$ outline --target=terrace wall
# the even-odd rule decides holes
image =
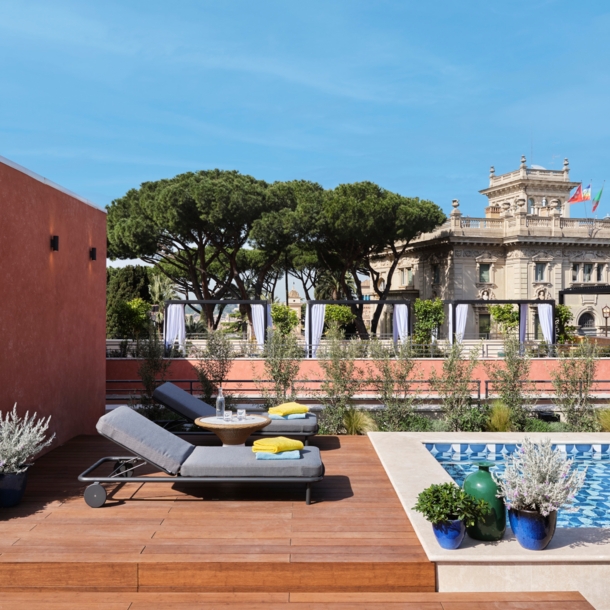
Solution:
[[[60,444],[77,435],[94,433],[96,420],[105,412],[105,347],[106,213],[64,189],[0,157],[0,335],[2,342],[0,361],[0,412],[7,412],[17,401],[19,413],[35,411],[44,416],[51,415],[51,430],[57,434],[56,444]],[[59,251],[51,252],[50,239],[52,235],[59,235]],[[88,254],[91,247],[97,248],[97,261],[91,261]]]

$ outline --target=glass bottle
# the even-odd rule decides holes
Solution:
[[[223,394],[222,388],[220,386],[216,401],[216,417],[224,420],[225,408],[225,398]]]

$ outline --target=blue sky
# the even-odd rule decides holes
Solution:
[[[533,163],[556,169],[569,156],[573,180],[593,180],[594,191],[609,176],[610,3],[542,0],[491,2],[350,0],[268,1],[67,1],[39,2],[4,0],[0,5],[0,153],[103,206],[143,182],[204,168],[236,169],[266,180],[310,179],[326,187],[367,179],[405,195],[431,199],[449,212],[451,198],[460,198],[464,214],[481,216],[485,199],[476,192],[486,186],[490,164],[500,173],[518,168],[521,153]],[[603,217],[610,209],[610,193],[598,210]]]

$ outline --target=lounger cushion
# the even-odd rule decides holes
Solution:
[[[170,409],[178,413],[190,421],[203,417],[215,416],[215,408],[192,395],[170,382],[166,382],[156,388],[153,394],[153,398]]]
[[[215,447],[197,446],[184,463],[180,471],[180,476],[189,477],[295,477],[313,478],[322,476],[323,467],[318,447],[307,447],[301,450],[301,459],[295,460],[282,460],[268,461],[258,460],[250,447],[237,446]]]
[[[317,433],[318,423],[316,415],[312,413],[307,413],[305,419],[281,420],[271,420],[271,423],[260,432],[264,434],[280,435],[293,433],[309,433],[313,434]]]
[[[97,424],[98,432],[167,472],[171,474],[177,474],[182,464],[193,451],[194,446],[164,429],[140,414],[125,406],[117,408],[100,418]]]

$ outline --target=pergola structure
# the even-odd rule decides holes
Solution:
[[[255,325],[254,314],[252,321],[259,346],[264,343],[266,337],[269,324],[269,315],[266,309],[269,304],[267,300],[250,300],[236,299],[214,300],[205,300],[188,299],[184,300],[168,300],[164,302],[165,312],[169,312],[169,306],[176,305],[184,306],[194,304],[205,306],[206,305],[237,305],[246,304],[252,306],[262,306],[262,324]],[[166,314],[164,318],[164,341],[167,345],[167,332],[168,322],[170,319],[170,315]],[[262,326],[262,336],[260,338],[255,326]],[[173,337],[172,342],[176,339]]]
[[[456,300],[446,300],[442,303],[451,305],[449,341],[453,342],[456,327],[457,307],[461,305],[483,306],[513,304],[518,305],[519,318],[520,340],[522,342],[524,338],[525,323],[526,321],[524,309],[531,305],[539,306],[540,305],[550,305],[552,309],[552,313],[551,320],[553,321],[551,334],[552,336],[552,344],[556,344],[556,331],[554,322],[555,316],[555,300],[525,299],[509,299],[499,300],[495,299],[491,300],[482,299],[466,300],[454,299]]]
[[[347,306],[358,305],[372,305],[376,306],[383,305],[402,305],[406,306],[407,317],[406,334],[411,337],[412,331],[413,318],[412,313],[411,300],[406,299],[380,300],[351,299],[339,300],[334,300],[330,299],[324,300],[315,299],[306,301],[307,306],[305,326],[307,353],[309,358],[312,351],[315,353],[313,338],[314,332],[313,325],[313,310],[316,305],[343,305]],[[396,329],[394,329],[394,335],[396,339]],[[320,332],[315,334],[321,335],[321,327]]]

